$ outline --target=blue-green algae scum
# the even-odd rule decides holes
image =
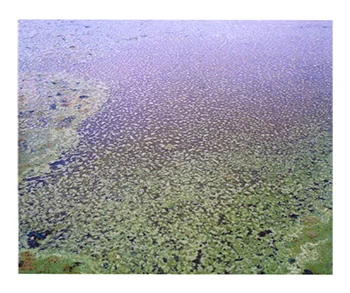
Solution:
[[[19,273],[166,274],[332,274],[332,21],[122,21],[20,20],[19,25],[18,86],[19,216]]]

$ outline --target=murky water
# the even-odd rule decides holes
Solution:
[[[89,273],[139,273],[328,274],[332,272],[332,23],[324,21],[19,21],[19,222],[20,272]]]

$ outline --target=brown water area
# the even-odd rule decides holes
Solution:
[[[18,118],[19,132],[19,273],[192,274],[332,274],[332,21],[117,21],[19,20]]]

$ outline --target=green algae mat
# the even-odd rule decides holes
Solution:
[[[20,26],[20,66],[18,82],[19,219],[19,273],[26,274],[332,274],[332,100],[330,22],[244,22],[229,22],[215,23],[210,29],[200,21],[189,26],[184,22],[158,22],[142,25],[143,33],[112,35],[125,27],[141,26],[139,22],[49,21],[24,21]],[[38,57],[25,53],[34,38],[38,43],[55,24],[54,32],[45,37],[46,42],[53,42],[52,48],[61,48],[60,55],[54,54],[46,43],[42,65],[28,65],[30,59]],[[98,31],[102,27],[114,37],[105,38],[106,52],[97,50],[105,33]],[[43,33],[27,39],[30,27],[41,27]],[[320,49],[311,57],[300,49],[307,47],[314,48],[316,43]],[[79,43],[85,36],[90,42],[91,50]],[[64,66],[52,67],[58,59],[68,62]],[[305,44],[305,29],[311,36]],[[271,26],[281,30],[270,31]],[[233,30],[224,31],[232,25]]]

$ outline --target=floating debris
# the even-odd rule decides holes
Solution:
[[[176,148],[177,147],[171,144],[165,144],[167,145],[162,144],[161,147],[166,150],[175,150]]]

